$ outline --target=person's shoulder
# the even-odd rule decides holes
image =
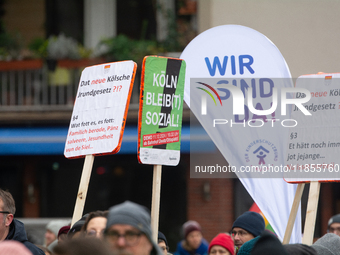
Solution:
[[[19,220],[18,220],[14,218],[11,224],[13,224],[17,230],[18,228],[21,229],[23,228],[24,230],[24,223]]]
[[[203,255],[207,254],[208,249],[209,245],[209,243],[204,239],[202,239],[201,243],[197,250],[196,251],[197,254]]]
[[[10,240],[15,240],[20,242],[24,242],[27,241],[27,236],[24,225],[21,221],[14,219],[10,225],[10,229],[9,234],[7,238]]]
[[[182,246],[183,240],[182,240],[178,242],[177,245],[177,250],[178,248],[182,248]]]
[[[185,254],[185,250],[183,246],[183,240],[182,240],[177,243],[177,247],[175,252],[174,255],[181,255]]]

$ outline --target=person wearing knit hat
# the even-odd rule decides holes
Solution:
[[[89,214],[84,214],[81,219],[74,223],[71,227],[67,235],[68,235],[68,238],[73,239],[71,238],[76,238],[80,236],[81,236],[82,232],[81,231],[82,228],[85,223],[85,221]]]
[[[274,255],[272,254],[279,255],[288,255],[288,253],[278,238],[269,232],[268,231],[264,231],[254,245],[253,250],[249,253],[252,255]]]
[[[151,219],[149,210],[143,206],[130,201],[125,201],[125,202],[111,207],[108,214],[106,226],[104,234],[105,240],[109,245],[112,251],[117,255],[127,254],[136,255],[163,255],[162,252],[156,243],[152,240]]]
[[[180,241],[177,245],[177,249],[176,250],[175,255],[203,255],[207,254],[208,250],[208,243],[203,237],[201,227],[199,223],[195,221],[191,220],[189,220],[183,224],[182,231],[183,229],[184,240]]]
[[[339,236],[340,236],[340,214],[338,214],[333,216],[329,219],[328,224],[328,233],[333,233]]]
[[[65,226],[69,224],[69,221],[61,220],[52,220],[46,225],[45,240],[45,246],[47,247],[51,245],[55,240],[57,240],[58,233],[61,227]]]
[[[340,237],[333,233],[327,233],[316,241],[315,243],[310,246],[315,249],[318,255],[340,255]]]
[[[212,240],[209,245],[208,250],[208,254],[211,255],[234,255],[234,243],[230,235],[225,233],[221,233],[212,239]]]
[[[238,249],[246,242],[258,236],[264,231],[265,227],[265,223],[263,217],[258,213],[250,211],[247,211],[238,217],[233,224],[232,229],[232,236],[234,240],[235,245]]]
[[[58,233],[57,239],[58,241],[58,245],[61,242],[65,241],[67,239],[67,235],[70,229],[70,226],[69,225],[61,227]]]
[[[53,252],[54,247],[58,244],[58,233],[61,227],[65,226],[71,223],[70,222],[70,221],[62,220],[53,220],[49,222],[46,227],[45,238],[45,247],[49,248],[47,249]]]
[[[163,251],[164,255],[167,255],[169,250],[169,248],[167,240],[165,236],[162,232],[158,231],[158,245],[162,251]]]

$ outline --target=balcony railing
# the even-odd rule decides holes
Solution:
[[[101,59],[69,60],[62,60],[57,62],[57,68],[53,71],[49,70],[47,62],[40,59],[38,60],[8,61],[0,61],[0,124],[19,124],[25,122],[45,122],[52,123],[56,122],[68,123],[71,117],[72,112],[82,70],[86,67],[97,64],[106,63]],[[140,87],[140,73],[136,73],[129,109],[128,116],[128,120],[135,122],[138,120],[139,99]],[[184,103],[183,121],[189,120],[190,116],[190,110]]]
[[[33,111],[59,111],[72,110],[74,103],[82,70],[87,66],[103,63],[100,59],[80,60],[62,60],[57,62],[57,68],[53,71],[49,70],[47,63],[40,59],[38,60],[8,61],[0,61],[0,112]],[[130,104],[133,107],[138,105],[139,95],[139,87],[138,82],[139,78],[136,74],[135,84]]]

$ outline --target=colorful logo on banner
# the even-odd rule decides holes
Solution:
[[[137,65],[132,61],[122,61],[87,67],[83,71],[80,80],[65,146],[64,154],[68,158],[84,157],[86,155],[95,155],[112,154],[116,153],[120,150],[128,108],[132,91]]]
[[[184,61],[179,59],[151,56],[144,58],[142,69],[141,93],[139,113],[139,124],[138,128],[139,132],[138,141],[138,158],[140,162],[144,164],[165,165],[178,165],[180,157],[180,142],[182,122],[185,70],[186,66]]]

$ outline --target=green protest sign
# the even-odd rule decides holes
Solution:
[[[185,70],[185,61],[179,59],[153,56],[149,56],[144,58],[142,69],[141,87],[140,96],[139,122],[138,129],[139,133],[138,138],[138,158],[140,162],[144,164],[165,165],[178,165],[180,157],[180,144],[182,121],[183,105]]]

